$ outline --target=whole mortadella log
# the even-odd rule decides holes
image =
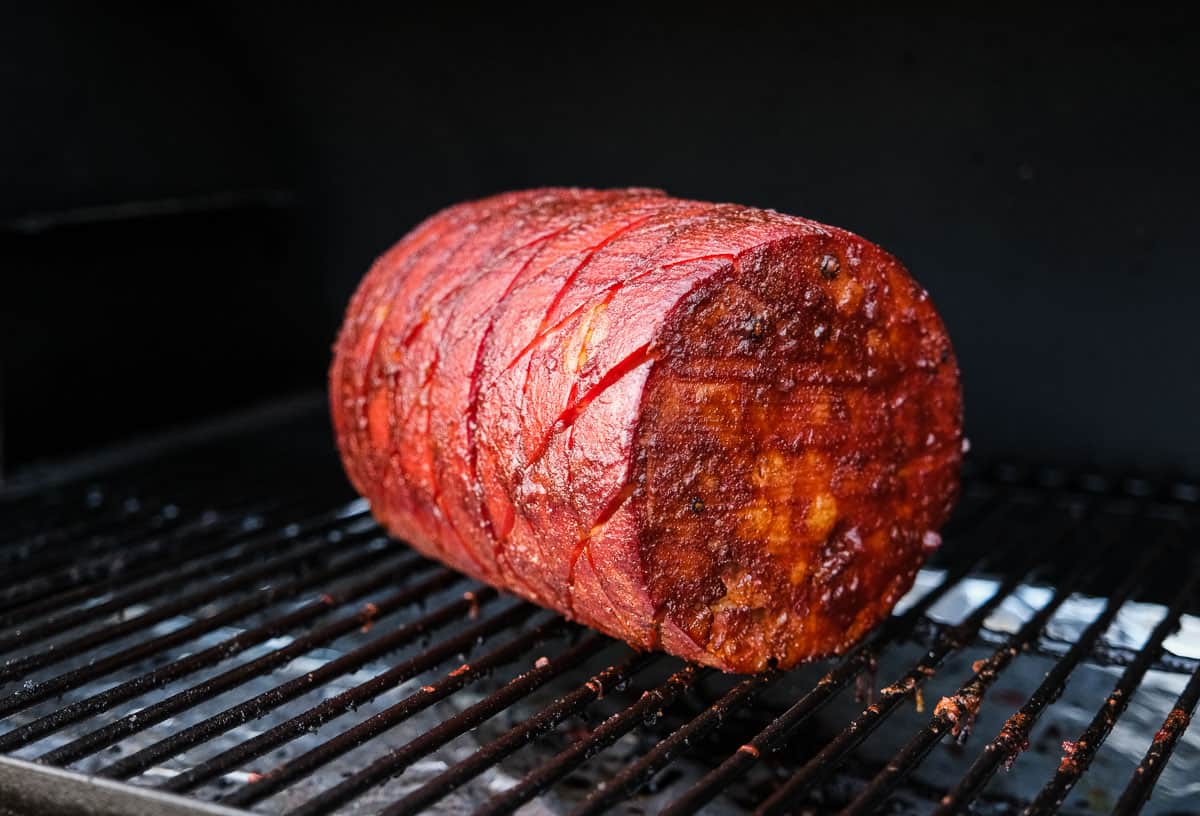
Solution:
[[[448,208],[423,222],[377,261],[353,297],[337,343],[330,379],[331,413],[346,472],[386,528],[432,558],[644,649],[658,649],[736,673],[788,666],[842,651],[887,616],[933,548],[956,499],[962,446],[960,385],[949,338],[926,293],[891,255],[849,232],[773,211],[676,199],[654,190],[543,189],[504,194]]]

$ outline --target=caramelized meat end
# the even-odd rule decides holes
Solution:
[[[749,672],[775,665],[784,667],[842,651],[884,618],[910,585],[954,502],[961,449],[959,389],[948,337],[923,293],[889,256],[867,245],[823,245],[819,238],[798,251],[769,253],[708,284],[680,306],[660,337],[656,353],[660,361],[646,385],[637,439],[635,481],[643,566],[663,633],[690,639],[699,659],[726,670]]]

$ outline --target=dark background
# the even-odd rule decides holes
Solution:
[[[1170,13],[1114,6],[986,19],[942,12],[893,14],[746,5],[652,17],[608,8],[562,17],[484,19],[450,3],[439,20],[395,2],[387,10],[334,16],[289,8],[207,6],[203,11],[77,6],[9,11],[0,32],[0,314],[3,348],[1,473],[321,385],[341,310],[371,260],[425,215],[449,203],[506,189],[551,184],[660,186],[677,195],[771,207],[850,228],[895,252],[930,291],[951,330],[964,372],[968,433],[977,451],[1073,461],[1200,470],[1197,308],[1200,298],[1197,118],[1200,82],[1191,21]]]

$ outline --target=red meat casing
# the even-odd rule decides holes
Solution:
[[[383,525],[421,551],[478,578],[648,650],[657,648],[732,672],[784,667],[843,650],[886,616],[912,583],[956,497],[962,445],[959,376],[949,339],[925,292],[890,254],[849,232],[772,211],[675,199],[655,190],[541,189],[500,195],[448,208],[423,222],[377,261],[353,297],[337,343],[329,381],[333,423],[347,473]]]

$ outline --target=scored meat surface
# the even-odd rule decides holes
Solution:
[[[932,548],[956,498],[962,445],[959,375],[947,333],[924,291],[891,255],[849,232],[773,211],[675,199],[655,190],[541,189],[504,194],[451,207],[424,221],[378,260],[355,292],[337,342],[329,381],[333,423],[347,474],[385,527],[423,552],[478,578],[629,642],[739,673],[781,667],[842,651],[890,613]]]

